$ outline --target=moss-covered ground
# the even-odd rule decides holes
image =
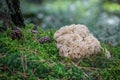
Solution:
[[[76,60],[72,60],[68,58],[60,57],[53,38],[53,35],[56,30],[43,30],[39,28],[38,29],[38,34],[35,34],[31,33],[31,31],[33,27],[33,25],[29,24],[31,25],[27,25],[23,30],[22,28],[23,36],[21,40],[12,40],[10,36],[11,32],[11,30],[7,30],[6,32],[0,32],[0,80],[120,80],[120,46],[111,47],[110,45],[102,44],[102,50],[101,54],[94,56],[92,56],[88,58]],[[40,44],[37,39],[43,36],[50,36],[52,40],[51,43]],[[109,49],[107,50],[110,51],[111,55],[111,58],[108,59],[104,56],[106,52],[105,53],[105,49]]]

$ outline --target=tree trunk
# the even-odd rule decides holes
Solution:
[[[6,28],[11,26],[10,17],[9,13],[9,9],[8,8],[5,0],[0,0],[0,31],[3,30],[7,29]]]
[[[19,0],[6,0],[6,2],[8,6],[11,18],[11,19],[14,23],[16,26],[25,26],[24,21],[20,8],[20,4]]]
[[[12,23],[14,23],[17,27],[21,27],[25,26],[24,21],[20,8],[20,4],[19,0],[0,0],[0,30],[4,30],[8,28],[8,27],[12,27]]]

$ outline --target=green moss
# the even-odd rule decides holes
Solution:
[[[20,40],[12,40],[10,36],[11,30],[9,30],[6,32],[4,32],[0,33],[0,74],[0,79],[5,80],[9,79],[10,80],[22,79],[31,80],[43,79],[46,80],[62,80],[60,79],[66,80],[70,79],[74,80],[78,80],[82,79],[87,80],[95,80],[100,78],[100,77],[104,80],[111,80],[109,79],[115,80],[120,79],[119,75],[120,75],[119,69],[120,67],[119,60],[120,62],[120,46],[118,46],[114,47],[103,44],[102,43],[103,49],[101,53],[95,56],[92,56],[88,58],[82,59],[75,61],[68,58],[64,58],[59,56],[58,51],[55,45],[55,42],[53,38],[53,35],[56,30],[46,30],[48,31],[43,30],[40,28],[38,28],[38,34],[35,34],[31,33],[31,31],[34,25],[30,24],[26,26],[25,29],[22,29],[23,35],[22,39]],[[52,42],[50,43],[40,44],[37,39],[43,36],[50,36],[52,40]],[[107,48],[110,52],[112,57],[109,59],[108,59],[104,56],[105,52],[104,49]]]

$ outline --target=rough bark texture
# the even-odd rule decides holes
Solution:
[[[25,26],[23,16],[22,18],[22,14],[20,8],[20,4],[19,0],[6,0],[9,10],[10,14],[12,20],[16,26]]]
[[[19,0],[0,0],[0,31],[3,30],[7,29],[8,27],[12,27],[12,21],[16,26],[20,27],[25,25],[24,22],[24,18],[23,20],[22,14],[20,8],[20,4]]]
[[[9,9],[8,8],[5,0],[0,0],[0,31],[3,30],[7,29],[6,28],[11,26],[10,20]]]

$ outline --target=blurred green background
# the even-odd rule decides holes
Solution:
[[[39,26],[44,29],[48,29],[55,28],[57,29],[65,25],[76,24],[82,24],[86,25],[95,36],[102,42],[108,43],[109,44],[115,46],[120,44],[120,1],[118,0],[22,0],[21,3],[21,8],[25,19],[25,23],[33,23]]]

